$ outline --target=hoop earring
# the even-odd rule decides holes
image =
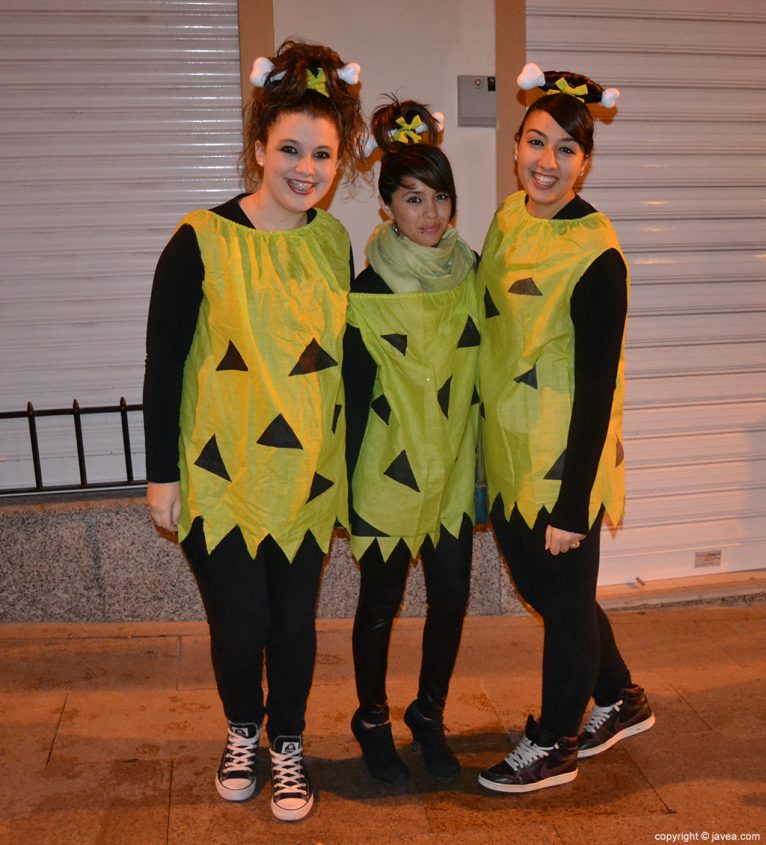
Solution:
[[[401,236],[401,235],[400,231],[396,222],[394,221],[392,225],[392,228],[394,232],[397,236]]]

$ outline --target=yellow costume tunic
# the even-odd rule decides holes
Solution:
[[[483,435],[490,503],[501,494],[507,519],[515,504],[530,528],[542,506],[550,512],[557,501],[563,473],[574,392],[574,330],[570,315],[570,300],[577,282],[594,260],[608,249],[620,250],[618,239],[609,220],[598,211],[576,219],[547,219],[532,217],[525,208],[525,192],[521,191],[508,198],[498,210],[486,238],[479,271],[479,294],[484,303],[480,365],[480,390],[484,408]],[[624,387],[624,335],[607,434],[590,497],[588,513],[590,526],[603,503],[614,525],[620,521],[624,507],[624,469],[621,431]]]
[[[241,530],[250,554],[254,556],[261,541],[270,533],[290,561],[309,530],[325,552],[337,518],[346,523],[347,487],[345,476],[343,394],[341,372],[342,338],[350,279],[348,234],[339,222],[322,210],[305,226],[289,231],[268,232],[249,228],[207,211],[194,211],[181,221],[194,227],[204,267],[203,298],[191,348],[185,364],[181,405],[180,480],[183,506],[178,529],[179,541],[187,535],[195,517],[202,517],[209,552],[237,525]]]
[[[442,526],[456,538],[465,514],[474,519],[474,476],[478,407],[475,383],[479,338],[474,269],[456,286],[445,290],[387,294],[351,293],[349,300],[348,322],[359,329],[365,346],[377,366],[372,402],[351,486],[356,517],[352,523],[351,546],[357,561],[376,539],[386,560],[401,538],[415,556],[427,534],[436,545]]]

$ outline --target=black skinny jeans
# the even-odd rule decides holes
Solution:
[[[424,568],[427,602],[427,612],[423,635],[421,666],[417,699],[420,710],[427,717],[441,717],[460,642],[469,593],[473,527],[470,519],[465,516],[457,539],[443,529],[435,548],[429,537],[424,541],[420,554]],[[386,690],[387,661],[392,624],[401,604],[411,560],[410,553],[404,541],[400,541],[386,562],[376,542],[360,558],[361,585],[353,632],[353,651],[357,692],[362,719],[372,724],[383,724],[390,718]]]
[[[229,722],[260,724],[268,713],[267,732],[271,741],[280,736],[296,736],[302,734],[305,724],[305,711],[313,674],[316,650],[315,611],[324,554],[311,534],[307,534],[292,563],[270,536],[263,540],[254,559],[250,556],[239,528],[232,530],[209,555],[206,549],[201,519],[196,519],[182,545],[196,578],[206,611],[211,637],[211,654],[219,694]],[[266,660],[268,696],[265,706],[262,685],[264,653]]]
[[[555,557],[545,550],[545,535],[550,515],[542,509],[532,529],[527,526],[516,508],[506,521],[502,501],[498,496],[491,511],[491,519],[500,547],[520,595],[544,620],[544,634],[541,726],[555,737],[572,736],[578,733],[585,709],[591,696],[599,705],[606,706],[618,700],[620,690],[631,685],[631,676],[618,649],[607,617],[596,601],[596,585],[599,565],[600,533],[603,509],[578,548]]]

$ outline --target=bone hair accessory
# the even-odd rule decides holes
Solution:
[[[254,62],[252,70],[249,78],[252,85],[260,88],[265,86],[267,82],[276,82],[281,80],[285,75],[285,70],[271,75],[274,68],[274,64],[268,57],[258,57]],[[359,81],[361,72],[361,68],[359,64],[355,62],[351,62],[338,69],[337,74],[339,79],[349,85],[356,85]]]
[[[606,108],[613,108],[620,96],[620,90],[613,87],[605,88],[587,77],[576,73],[565,71],[549,71],[543,72],[536,63],[527,63],[517,78],[517,83],[522,90],[531,90],[535,88],[540,88],[550,94],[565,93],[573,96],[585,103],[599,104]]]
[[[364,150],[365,157],[369,157],[379,147],[373,135],[369,135]],[[444,113],[439,112],[433,112],[431,116],[436,124],[440,133],[444,133],[445,119]],[[422,134],[429,130],[427,126],[422,120],[420,123],[413,131],[418,134]],[[389,130],[388,137],[392,139],[402,132],[400,128],[396,128]]]

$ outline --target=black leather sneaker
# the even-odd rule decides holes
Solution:
[[[608,706],[595,705],[586,724],[578,738],[578,758],[585,758],[602,753],[618,742],[630,736],[641,733],[651,728],[656,722],[644,690],[638,686],[622,689],[619,700]]]
[[[513,751],[498,764],[480,773],[478,779],[480,784],[490,790],[509,793],[523,793],[563,784],[574,780],[577,775],[577,737],[563,737],[555,741],[544,733],[530,714],[526,723],[525,735]]]

